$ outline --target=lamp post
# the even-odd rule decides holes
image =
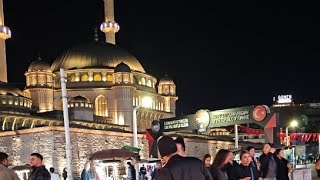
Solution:
[[[286,127],[286,146],[289,146],[290,144],[288,138],[289,138],[288,133],[289,126],[290,127],[294,127],[298,126],[298,122],[296,120],[292,120],[294,121],[291,121],[290,125]],[[292,147],[292,156],[293,166],[293,170],[295,167],[295,149],[296,148]]]
[[[140,105],[133,108],[133,122],[132,126],[133,134],[133,145],[134,147],[138,147],[138,143],[137,132],[137,110],[141,107]]]
[[[69,122],[68,106],[67,101],[66,81],[65,76],[64,69],[62,68],[60,68],[60,75],[62,98],[63,106],[64,124],[65,133],[66,147],[66,152],[67,170],[67,179],[69,180],[73,179],[72,164],[72,148],[70,135]]]
[[[298,124],[299,123],[295,120],[293,120],[290,124],[290,125],[286,127],[285,132],[286,130],[285,134],[286,132],[285,136],[286,134],[286,146],[287,146],[291,145],[289,144],[288,135],[288,131],[289,127],[296,127]]]

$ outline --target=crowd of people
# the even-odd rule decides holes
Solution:
[[[255,148],[250,146],[240,152],[240,161],[238,162],[234,160],[234,154],[230,150],[220,149],[213,160],[210,154],[205,154],[202,160],[195,157],[187,157],[185,152],[186,148],[183,137],[179,136],[175,139],[169,136],[165,135],[158,140],[158,148],[161,159],[161,163],[157,164],[151,175],[151,180],[289,180],[289,173],[292,169],[292,165],[285,157],[284,149],[276,149],[269,143],[264,144],[263,147],[262,153],[257,159],[255,155]],[[60,180],[59,176],[52,167],[48,171],[43,164],[43,156],[38,153],[32,153],[29,158],[29,165],[32,170],[27,180]],[[16,173],[12,169],[8,168],[9,164],[9,155],[3,152],[0,152],[0,180],[20,180]],[[134,167],[131,162],[127,162],[129,170],[127,173],[127,180],[136,180],[136,172]],[[87,163],[81,174],[81,180],[90,180],[89,171],[90,167],[90,163]],[[144,166],[141,166],[139,173],[139,180],[143,180],[146,179]],[[320,160],[318,157],[315,167],[320,178]],[[66,170],[64,168],[63,179],[65,180],[67,176]]]
[[[158,179],[153,180],[231,180],[289,180],[289,173],[292,169],[292,165],[285,157],[284,149],[276,149],[269,143],[264,144],[263,147],[262,153],[257,159],[255,155],[255,147],[250,146],[240,152],[240,162],[235,161],[233,152],[225,149],[220,149],[213,160],[211,165],[211,154],[205,154],[202,161],[194,157],[185,157],[185,146],[183,141],[180,137],[176,140],[169,136],[165,135],[158,140],[158,147],[162,160],[163,165],[159,173]],[[319,177],[320,165],[320,160],[318,159],[316,166]]]

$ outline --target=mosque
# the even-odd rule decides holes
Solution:
[[[105,42],[100,42],[96,37],[92,42],[75,45],[57,57],[51,66],[40,58],[32,62],[24,74],[26,78],[26,87],[22,90],[11,85],[7,80],[5,40],[11,38],[11,31],[4,23],[3,0],[0,0],[0,129],[0,151],[6,152],[12,157],[14,165],[24,164],[28,162],[28,156],[33,152],[39,152],[44,155],[45,163],[48,167],[55,167],[59,173],[66,166],[64,144],[63,115],[62,94],[60,69],[64,70],[65,74],[69,113],[72,148],[73,167],[76,175],[80,173],[87,159],[88,154],[107,148],[119,148],[124,145],[132,145],[132,133],[134,126],[133,121],[135,117],[137,122],[138,139],[141,149],[141,158],[148,158],[147,142],[142,133],[151,126],[152,121],[166,118],[175,117],[176,101],[176,86],[173,80],[166,76],[159,80],[155,76],[148,74],[139,61],[131,54],[117,45],[115,35],[120,29],[119,24],[114,21],[114,0],[104,0],[105,20],[99,28],[105,33]],[[134,108],[138,108],[136,113],[134,118]]]
[[[23,91],[9,83],[7,78],[5,40],[11,38],[11,31],[4,23],[3,0],[0,0],[0,151],[9,153],[13,165],[22,165],[28,163],[29,155],[34,152],[41,153],[44,157],[44,163],[47,168],[54,167],[60,175],[66,166],[66,145],[63,112],[61,79],[66,79],[67,98],[72,149],[72,167],[75,177],[80,174],[90,154],[107,149],[117,149],[134,144],[133,130],[137,129],[137,139],[140,150],[141,159],[149,159],[152,154],[150,144],[154,139],[147,133],[155,120],[160,120],[162,131],[171,133],[180,129],[188,133],[189,137],[185,138],[187,155],[201,158],[207,153],[214,155],[221,149],[236,149],[232,139],[214,139],[193,132],[199,132],[208,127],[216,130],[210,134],[225,135],[225,130],[219,125],[235,125],[234,120],[238,118],[246,123],[260,123],[264,129],[264,136],[252,128],[243,128],[251,133],[243,137],[252,136],[261,141],[277,139],[276,135],[277,131],[272,131],[279,120],[281,112],[261,105],[235,108],[218,111],[199,110],[196,114],[180,117],[176,117],[175,111],[178,98],[174,81],[166,76],[159,80],[154,76],[147,73],[138,59],[124,49],[116,45],[115,35],[120,29],[120,25],[114,21],[114,7],[113,0],[104,0],[105,20],[99,28],[105,33],[105,42],[99,41],[97,37],[91,42],[75,45],[57,57],[51,66],[40,58],[31,63],[25,73],[26,85]],[[123,162],[116,161],[116,164],[105,164],[105,168],[112,174],[121,176],[126,175]],[[303,110],[320,118],[319,104],[309,104],[305,106],[299,105]],[[291,118],[291,111],[286,112],[289,116],[281,115],[286,120]],[[61,77],[60,69],[64,71],[65,76]],[[242,141],[243,144],[248,145],[249,141]],[[287,121],[282,121],[284,128]],[[208,122],[217,122],[212,125]],[[231,124],[231,115],[233,119]]]

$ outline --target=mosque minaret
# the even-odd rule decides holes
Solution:
[[[7,71],[5,47],[5,40],[11,37],[11,32],[9,28],[4,25],[4,21],[3,4],[3,0],[0,0],[0,82],[7,82]]]
[[[104,0],[104,4],[105,20],[101,25],[100,28],[105,34],[106,41],[107,43],[116,44],[115,35],[115,33],[119,31],[120,27],[119,24],[116,23],[114,19],[114,1],[112,0]]]

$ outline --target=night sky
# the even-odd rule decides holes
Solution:
[[[271,105],[273,96],[280,94],[293,94],[295,102],[320,102],[320,48],[319,13],[318,6],[309,2],[303,2],[286,4],[244,3],[243,1],[227,2],[169,0],[158,1],[142,0],[137,1],[129,0],[115,0],[115,17],[121,28],[117,35],[117,45],[128,50],[138,59],[148,73],[160,78],[166,74],[176,82],[178,99],[177,104],[177,114],[191,114],[202,108],[212,110],[259,104]],[[6,41],[9,81],[23,87],[25,80],[24,74],[30,63],[37,58],[39,53],[43,59],[51,64],[59,54],[77,44],[94,40],[94,27],[99,27],[104,18],[103,0],[60,0],[50,1],[36,0],[28,1],[4,0],[5,25],[11,28],[13,37]],[[100,30],[99,34],[100,40],[104,40],[104,35]]]

